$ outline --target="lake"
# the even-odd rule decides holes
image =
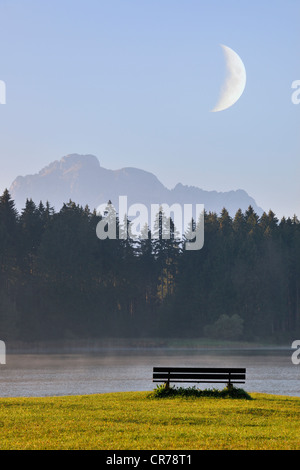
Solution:
[[[187,366],[210,367],[246,367],[246,383],[238,385],[250,393],[255,392],[294,396],[300,396],[300,365],[293,365],[291,358],[293,350],[289,349],[222,349],[212,350],[156,349],[133,349],[105,350],[96,353],[74,354],[11,354],[6,357],[6,365],[0,365],[0,397],[54,396],[133,391],[151,391],[157,386],[152,381],[152,372],[153,366]],[[213,384],[197,384],[202,388],[213,388]],[[223,388],[225,384],[221,384],[216,388]]]

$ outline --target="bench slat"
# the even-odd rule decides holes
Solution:
[[[227,378],[227,380],[186,380],[177,380],[179,379],[173,380],[171,378],[168,382],[173,383],[171,382],[182,383],[221,383],[225,383],[227,384],[229,382]],[[245,383],[245,380],[234,380],[230,382],[236,384],[240,384]],[[168,380],[164,380],[154,379],[153,382],[163,382]]]
[[[234,373],[232,372],[239,373],[246,373],[246,369],[244,368],[213,368],[181,367],[153,367],[153,372],[197,372],[218,373],[227,372]]]
[[[192,379],[197,380],[212,379],[221,379],[225,380],[230,378],[231,380],[238,379],[243,379],[245,378],[245,374],[218,374],[220,373],[213,374],[197,373],[193,374],[189,373],[173,373],[169,374],[161,373],[154,373],[152,378],[159,379],[168,379],[170,376],[170,379]]]

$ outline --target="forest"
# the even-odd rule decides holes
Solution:
[[[157,224],[158,236],[154,240],[149,230],[149,237],[136,241],[130,239],[100,240],[96,235],[96,228],[101,216],[94,211],[70,201],[56,213],[49,203],[37,203],[28,198],[23,211],[18,212],[7,189],[0,198],[0,339],[6,341],[37,341],[94,338],[206,338],[221,340],[267,341],[283,342],[293,340],[300,334],[300,223],[296,216],[279,220],[271,210],[258,216],[251,206],[244,212],[238,210],[232,218],[225,207],[220,214],[205,211],[204,246],[200,251],[184,250],[186,239],[178,240],[171,236],[168,240],[162,238],[162,219],[158,218]]]

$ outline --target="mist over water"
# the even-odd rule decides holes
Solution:
[[[250,393],[255,392],[267,393],[279,395],[300,396],[300,365],[294,365],[291,360],[291,349],[265,349],[197,350],[159,349],[105,350],[95,353],[69,354],[12,354],[7,356],[6,365],[0,366],[0,397],[32,397],[74,395],[134,391],[151,391],[158,385],[152,382],[152,371],[154,366],[237,367],[246,367],[246,383],[238,385]],[[194,384],[200,388],[223,388],[225,384]]]

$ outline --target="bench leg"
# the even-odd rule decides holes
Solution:
[[[168,390],[169,390],[170,386],[170,372],[168,372],[168,379],[166,383],[165,384],[165,389]]]
[[[231,382],[231,375],[229,371],[229,376],[228,381],[227,388],[229,391],[233,389],[233,384]]]

